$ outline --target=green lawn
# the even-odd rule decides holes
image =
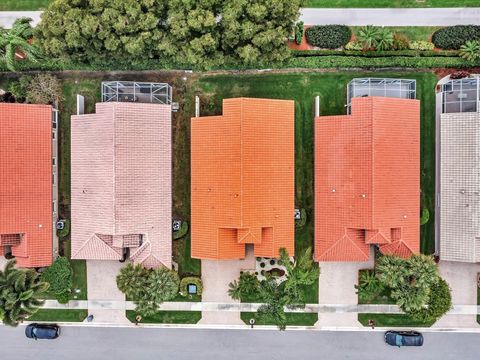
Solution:
[[[38,10],[44,10],[52,0],[0,0],[0,11],[17,11]]]
[[[384,314],[367,313],[363,314],[358,314],[358,321],[364,326],[368,326],[368,319],[374,320],[376,327],[429,327],[434,323],[427,323],[413,319],[407,315],[403,314]]]
[[[202,318],[201,312],[197,311],[158,311],[155,315],[148,317],[143,317],[140,323],[154,323],[177,324],[196,324]],[[136,313],[132,310],[127,310],[126,313],[127,318],[132,322],[135,322]]]
[[[61,322],[82,322],[86,318],[88,314],[87,310],[71,309],[40,309],[39,311],[30,317],[29,317],[28,321],[38,321]]]
[[[385,27],[390,30],[395,34],[404,35],[411,41],[430,41],[432,34],[441,27],[437,27],[431,26],[432,27],[422,26],[402,26],[398,27]],[[361,27],[357,26],[350,27],[355,35]]]
[[[296,230],[296,251],[298,252],[313,244],[313,199],[313,153],[313,106],[314,96],[321,95],[321,115],[337,115],[345,113],[346,84],[353,78],[364,76],[410,78],[417,79],[417,98],[421,100],[421,175],[422,203],[430,209],[430,219],[434,219],[435,163],[435,96],[434,89],[437,81],[434,74],[422,72],[379,72],[372,73],[350,72],[336,72],[333,73],[271,74],[253,75],[222,75],[201,77],[199,81],[202,92],[202,114],[221,114],[221,99],[231,97],[244,96],[289,99],[295,100],[295,166],[296,188],[295,206],[306,209],[308,218],[306,226]],[[421,228],[421,251],[427,253],[432,253],[434,249],[434,223],[431,221]],[[318,295],[312,290],[309,300]]]
[[[306,7],[331,8],[396,8],[419,7],[479,7],[479,0],[401,0],[308,0]]]
[[[73,269],[73,291],[71,298],[73,300],[87,300],[87,275],[86,260],[70,260],[70,239],[64,243],[64,255],[69,259]],[[78,292],[74,291],[76,290],[81,290]],[[76,298],[73,297],[76,296]]]
[[[287,321],[287,326],[313,326],[318,320],[318,313],[286,313]],[[256,320],[255,325],[276,325],[276,324],[268,322],[263,321],[258,319],[257,313],[249,312],[241,312],[241,319],[246,323],[244,324],[250,325],[249,320],[253,318]]]

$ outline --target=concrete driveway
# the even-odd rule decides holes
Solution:
[[[89,303],[98,300],[125,301],[125,297],[123,293],[118,290],[116,283],[116,277],[122,267],[127,264],[117,261],[87,260],[87,290]],[[94,315],[94,322],[105,323],[129,323],[124,310],[120,310],[100,309],[97,308],[89,310],[89,314]]]
[[[477,305],[477,275],[480,271],[480,264],[475,264],[446,261],[441,261],[439,265],[440,275],[449,283],[452,293],[452,303],[456,305]],[[433,325],[433,327],[455,327],[459,328],[466,327],[479,327],[475,315],[446,315]]]
[[[251,270],[255,268],[255,258],[252,249],[247,248],[246,256],[244,260],[202,260],[202,277],[203,285],[202,302],[211,302],[234,303],[239,301],[231,299],[228,293],[228,284],[239,277],[241,270]],[[223,312],[219,311],[213,312],[203,311],[202,318],[199,323],[204,324],[235,324],[240,325],[244,324],[240,317],[240,312],[227,311]]]
[[[358,285],[358,271],[362,269],[370,269],[374,267],[373,254],[371,254],[371,260],[367,262],[319,262],[321,272],[319,279],[319,304],[341,304],[354,305],[358,303],[358,299],[354,285]],[[325,326],[360,326],[356,313],[320,313],[316,327]]]

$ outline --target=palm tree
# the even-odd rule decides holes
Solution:
[[[377,260],[376,267],[376,273],[381,283],[390,288],[395,289],[400,287],[404,285],[409,275],[409,272],[405,260],[396,256],[386,255],[381,257]]]
[[[259,318],[263,319],[267,323],[272,322],[276,324],[280,330],[285,330],[287,321],[284,308],[287,304],[288,300],[278,283],[272,277],[268,277],[267,279],[261,282],[261,286],[259,288],[259,293],[263,303],[258,309],[257,311]]]
[[[433,256],[430,256],[422,254],[417,254],[411,256],[408,260],[408,266],[410,275],[409,278],[409,282],[411,286],[430,288],[440,280],[437,266],[434,261]]]
[[[394,43],[394,38],[393,34],[389,29],[385,28],[381,28],[378,32],[375,39],[375,47],[377,51],[383,51],[388,50],[392,48]]]
[[[473,41],[468,41],[463,45],[460,48],[459,56],[467,60],[467,61],[474,62],[479,59],[480,59],[480,42],[475,40]]]
[[[16,326],[21,322],[25,320],[31,315],[38,311],[39,307],[43,304],[43,300],[39,300],[45,293],[48,289],[49,284],[40,280],[40,276],[35,270],[31,269],[27,270],[15,268],[15,260],[10,260],[6,265],[3,271],[0,271],[0,311],[3,315],[3,324],[11,326]]]
[[[117,286],[126,296],[134,300],[139,300],[141,297],[147,286],[149,271],[139,264],[135,265],[130,262],[128,265],[122,268],[116,278]]]
[[[368,25],[361,28],[360,29],[357,34],[357,41],[361,43],[363,47],[364,50],[367,50],[375,48],[379,30],[378,28],[371,25]]]
[[[360,299],[364,301],[369,301],[380,293],[384,288],[383,284],[381,282],[374,272],[367,270],[360,273],[359,281],[359,285],[354,287],[357,289],[357,293]]]
[[[243,298],[255,296],[258,292],[258,288],[260,284],[255,274],[248,272],[244,272],[240,274],[239,281],[235,280],[229,284],[228,293],[232,299],[239,300]]]
[[[297,257],[297,259],[293,262],[291,261],[285,248],[280,248],[280,264],[286,267],[287,284],[286,287],[299,285],[306,286],[311,285],[317,281],[321,270],[315,266],[312,255],[312,248],[307,248],[305,252]]]
[[[10,30],[0,29],[0,61],[6,64],[7,68],[11,71],[15,71],[15,55],[17,51],[21,51],[30,61],[37,62],[40,56],[40,52],[36,46],[30,43],[33,35],[33,30],[30,23],[32,19],[23,17],[18,19],[17,19]]]
[[[161,267],[156,269],[151,272],[148,278],[148,282],[147,289],[149,295],[145,298],[151,299],[155,301],[159,304],[164,301],[168,301],[174,298],[178,294],[180,281],[178,274],[176,272],[165,267]]]

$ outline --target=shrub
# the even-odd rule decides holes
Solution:
[[[296,44],[300,45],[302,41],[304,33],[304,22],[300,21],[301,22],[296,23],[295,28],[295,40]]]
[[[73,270],[69,261],[66,257],[58,257],[51,266],[44,271],[41,276],[41,280],[50,284],[49,288],[49,292],[55,296],[59,296],[60,299],[64,299],[68,294],[73,285]]]
[[[420,220],[420,225],[422,225],[426,224],[429,220],[429,212],[428,208],[424,207],[422,211],[421,217]]]
[[[192,284],[196,285],[197,289],[197,295],[201,295],[202,293],[203,287],[201,279],[197,277],[186,277],[181,279],[180,284],[180,293],[183,297],[188,295],[188,285]]]
[[[410,42],[408,48],[412,50],[418,50],[422,51],[427,50],[433,50],[435,46],[433,43],[426,41],[412,41],[414,42]]]
[[[453,49],[458,50],[464,44],[468,41],[473,41],[475,40],[480,41],[480,26],[476,25],[457,25],[443,28],[436,31],[432,36],[432,41],[435,46],[442,49]]]
[[[62,87],[59,80],[55,76],[48,74],[39,74],[34,76],[27,89],[26,96],[27,102],[37,104],[54,104],[61,98],[62,94]]]
[[[183,220],[181,226],[180,230],[176,231],[173,232],[173,239],[176,240],[181,238],[185,236],[188,232],[188,223],[184,221]]]
[[[459,79],[466,78],[470,76],[470,72],[466,71],[457,71],[450,74],[450,79]]]
[[[480,42],[478,41],[468,41],[463,45],[461,46],[459,56],[467,60],[467,61],[474,62],[479,59],[480,59]]]
[[[404,50],[409,49],[409,46],[410,42],[407,36],[400,34],[394,34],[393,37],[393,44],[392,46],[393,50]]]
[[[301,210],[300,208],[300,219],[296,219],[295,222],[295,227],[299,228],[303,227],[306,223],[307,219],[307,215],[306,210],[302,208]]]
[[[27,93],[28,86],[29,86],[32,80],[32,76],[21,76],[18,81],[14,81],[9,85],[8,89],[15,97],[17,102],[22,102],[22,103],[26,101]]]
[[[345,49],[348,50],[352,50],[359,51],[363,49],[363,44],[357,41],[350,41],[352,42],[348,42],[345,46]]]
[[[57,236],[60,238],[64,238],[69,234],[70,228],[70,221],[67,219],[65,219],[64,222],[64,228],[61,230],[57,230]]]
[[[65,304],[69,302],[70,298],[70,292],[66,292],[58,295],[55,295],[56,300],[61,304]]]
[[[444,279],[440,278],[438,282],[431,287],[430,292],[429,299],[427,303],[427,307],[425,307],[419,310],[413,311],[406,313],[411,316],[415,319],[425,322],[435,322],[442,316],[451,309],[452,305],[451,292],[448,283]]]
[[[306,34],[307,42],[313,46],[329,49],[334,49],[342,47],[346,45],[349,41],[352,35],[352,33],[349,27],[344,25],[326,25],[322,26],[315,26],[311,27],[306,30]]]

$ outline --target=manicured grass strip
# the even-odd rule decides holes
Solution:
[[[33,11],[40,10],[44,10],[52,0],[0,0],[0,11],[26,11],[30,10]]]
[[[478,0],[427,0],[423,1],[413,0],[308,0],[306,7],[331,8],[406,8],[453,7],[478,7],[479,5]]]
[[[155,315],[148,317],[142,317],[141,323],[153,323],[176,324],[196,324],[202,318],[201,312],[197,311],[158,311]],[[126,310],[126,316],[131,322],[135,322],[136,312],[133,310]]]
[[[40,309],[39,311],[28,318],[28,321],[41,321],[64,322],[82,322],[87,316],[89,311],[82,309]]]
[[[287,326],[313,326],[318,320],[318,313],[286,313],[287,321]],[[276,324],[259,320],[257,313],[249,312],[241,312],[241,319],[246,323],[244,324],[250,325],[249,320],[253,318],[256,320],[255,325],[276,325]]]
[[[384,314],[366,313],[364,314],[358,314],[358,321],[364,326],[368,326],[368,320],[373,320],[376,327],[430,327],[434,322],[424,322],[412,319],[410,316],[403,314]]]
[[[73,272],[73,291],[71,295],[72,300],[87,300],[87,277],[86,260],[70,260],[70,245],[70,240],[65,242],[64,247],[64,255],[69,259],[72,266]],[[77,289],[81,290],[78,292],[74,291]],[[76,296],[76,298],[73,297]]]

